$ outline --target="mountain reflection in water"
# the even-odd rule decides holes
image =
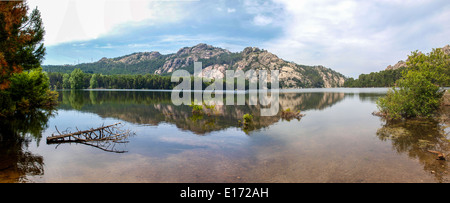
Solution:
[[[310,89],[312,90],[287,91],[279,94],[280,110],[276,116],[260,117],[261,106],[240,105],[216,106],[212,111],[199,115],[194,115],[190,106],[176,106],[171,103],[171,92],[155,91],[117,91],[107,90],[85,91],[60,91],[60,104],[55,111],[39,111],[0,121],[0,182],[448,182],[448,161],[436,160],[436,155],[427,150],[449,153],[448,118],[444,121],[431,119],[389,122],[370,114],[376,109],[375,101],[385,94],[386,89]],[[118,154],[79,144],[46,145],[45,138],[55,132],[55,125],[61,130],[78,127],[84,129],[122,121],[126,128],[137,132],[127,143],[120,148],[128,153]],[[281,110],[287,109],[307,115],[299,120],[286,120],[281,117]],[[244,129],[238,124],[245,114],[255,115],[252,128]]]
[[[289,109],[292,111],[305,111],[313,109],[323,110],[343,100],[346,94],[339,92],[311,92],[299,94],[297,93],[280,93],[279,100],[280,106],[280,110],[276,116],[259,116],[261,105],[216,105],[211,114],[193,115],[191,106],[182,105],[178,106],[171,104],[171,92],[121,91],[62,91],[60,95],[60,104],[59,108],[64,110],[75,109],[79,111],[94,113],[102,117],[108,117],[120,119],[131,123],[147,125],[157,125],[162,122],[174,124],[179,128],[184,130],[188,130],[201,135],[210,132],[238,126],[238,120],[242,120],[244,114],[250,114],[254,115],[254,129],[257,130],[271,125],[279,121],[281,116],[281,110]],[[246,104],[248,104],[248,93],[246,96]]]

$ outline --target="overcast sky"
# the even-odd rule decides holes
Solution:
[[[47,53],[44,64],[70,64],[97,61],[103,57],[117,57],[135,52],[148,51],[158,51],[163,54],[174,53],[183,47],[204,43],[238,52],[249,46],[263,48],[277,55],[282,59],[306,65],[322,65],[335,70],[349,77],[356,77],[362,73],[368,73],[382,70],[400,60],[405,60],[410,52],[416,50],[429,53],[432,48],[442,47],[450,43],[450,0],[286,0],[268,0],[264,1],[254,0],[27,0],[30,8],[39,7],[46,31],[45,42]]]

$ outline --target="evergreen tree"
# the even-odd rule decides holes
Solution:
[[[45,54],[45,49],[42,41],[45,32],[43,26],[40,13],[37,8],[33,10],[29,16],[27,16],[28,6],[24,1],[0,1],[0,82],[0,90],[4,90],[8,88],[11,82],[10,79],[14,73],[19,73],[25,70],[30,70],[39,67]]]
[[[25,1],[0,1],[0,117],[9,117],[21,114],[24,115],[39,109],[51,109],[56,103],[58,94],[54,91],[50,91],[49,83],[49,77],[42,70],[40,65],[45,54],[45,49],[42,41],[45,32],[43,26],[40,13],[36,7],[28,17],[28,7]]]

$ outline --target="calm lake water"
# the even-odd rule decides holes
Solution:
[[[0,125],[0,182],[204,182],[256,182],[263,183],[280,182],[284,183],[321,182],[449,182],[448,161],[436,160],[437,156],[427,150],[449,152],[448,125],[432,120],[426,120],[391,123],[371,114],[377,110],[375,101],[386,93],[387,89],[314,89],[292,90],[280,93],[280,109],[300,110],[305,116],[300,119],[287,120],[281,117],[281,110],[276,116],[266,117],[259,116],[260,106],[216,106],[213,112],[193,116],[192,107],[172,105],[170,92],[158,91],[60,91],[60,104],[55,111],[32,113],[25,117],[3,121]],[[46,138],[60,131],[73,132],[112,124],[122,122],[121,129],[131,130],[134,135],[119,143],[73,143],[47,144]],[[245,129],[237,123],[247,113],[254,115],[253,127]]]

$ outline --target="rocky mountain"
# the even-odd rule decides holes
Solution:
[[[396,70],[400,68],[406,67],[407,66],[405,61],[402,60],[400,61],[394,65],[390,65],[384,70]],[[450,45],[447,45],[440,49],[447,55],[450,55]],[[419,53],[421,53],[420,51]]]
[[[390,65],[384,70],[396,70],[400,68],[406,67],[407,66],[405,61],[401,60],[402,61],[397,62],[394,66]]]
[[[161,56],[162,55],[158,52],[140,52],[142,53],[137,53],[116,58],[112,59],[109,59],[105,57],[100,60],[99,62],[112,63],[118,63],[133,64],[141,62],[147,60],[154,60]]]
[[[222,55],[229,55],[232,53],[227,50],[210,46],[205,44],[199,44],[193,47],[186,47],[181,49],[175,54],[167,57],[166,61],[162,67],[155,71],[155,75],[156,74],[170,73],[178,69],[187,68],[193,66],[193,63],[197,61],[206,60],[219,57]]]
[[[223,78],[226,70],[243,70],[244,72],[251,69],[258,70],[279,70],[279,74],[280,87],[285,88],[324,87],[339,87],[344,85],[346,77],[338,72],[322,66],[312,66],[300,65],[292,62],[286,61],[271,53],[265,50],[254,47],[247,47],[243,51],[235,53],[221,48],[205,44],[199,44],[192,47],[185,47],[173,54],[163,55],[158,52],[141,52],[115,58],[103,58],[97,62],[74,65],[58,66],[45,66],[44,70],[50,72],[70,72],[76,68],[80,68],[84,72],[91,73],[114,74],[148,74],[169,75],[175,71],[181,69],[194,73],[194,62],[202,62],[203,68],[203,77],[212,78]]]

